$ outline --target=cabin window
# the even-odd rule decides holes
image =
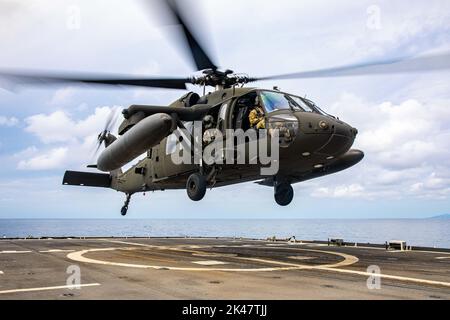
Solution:
[[[179,138],[178,139],[176,134],[171,134],[171,135],[167,137],[166,148],[166,155],[170,155],[176,152],[178,144],[182,143],[181,142]],[[192,122],[183,122],[184,125],[188,131],[192,136],[193,133],[194,123]],[[180,139],[183,141],[190,141],[190,138],[185,136],[180,130],[177,130],[179,134],[177,135],[182,138]],[[183,149],[183,144],[181,144],[181,149]]]
[[[166,155],[170,155],[176,151],[177,139],[175,135],[176,134],[170,134],[172,135],[168,136],[166,144]]]
[[[227,110],[228,110],[228,103],[224,103],[221,107],[219,112],[218,123],[217,127],[219,130],[224,131],[225,127]]]

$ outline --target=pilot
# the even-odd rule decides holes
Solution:
[[[259,99],[258,95],[255,99],[255,103],[249,115],[249,120],[251,128],[258,130],[263,129],[265,129],[265,122],[264,111],[261,106],[259,100]]]

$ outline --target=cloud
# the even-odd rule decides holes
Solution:
[[[95,109],[94,113],[88,116],[83,119],[77,120],[71,115],[64,111],[58,111],[48,114],[38,114],[25,119],[27,125],[25,131],[35,135],[43,145],[41,147],[31,146],[14,155],[14,159],[30,158],[27,160],[19,160],[17,168],[21,170],[49,170],[72,167],[80,168],[85,167],[92,158],[97,136],[100,131],[104,129],[106,120],[111,112],[118,112],[121,107],[101,107]],[[117,132],[118,124],[117,120],[112,129],[112,133]]]
[[[61,105],[67,104],[75,94],[75,89],[70,87],[60,89],[56,91],[55,92],[49,102],[50,105],[61,107]]]
[[[12,127],[17,125],[19,122],[19,120],[15,117],[9,117],[0,116],[0,126]]]
[[[355,167],[329,178],[331,186],[323,187],[319,185],[313,185],[311,195],[315,197],[347,198],[355,195],[372,199],[377,199],[386,197],[398,199],[409,197],[420,198],[441,199],[450,198],[450,167],[446,164],[450,158],[450,111],[448,107],[448,101],[439,100],[435,101],[431,100],[424,102],[416,100],[407,100],[401,103],[384,102],[380,104],[370,103],[352,94],[345,93],[330,109],[331,113],[340,116],[345,114],[345,121],[357,127],[360,133],[356,140],[354,147],[363,150],[366,155],[365,159]]]
[[[311,193],[311,196],[315,197],[340,198],[361,198],[364,194],[364,187],[359,184],[352,184],[348,185],[340,185],[332,188],[326,187],[322,187],[318,188]]]
[[[18,169],[23,170],[45,170],[58,169],[63,167],[68,155],[68,148],[61,147],[59,148],[52,149],[49,151],[38,155],[28,160],[23,160],[18,163]]]
[[[79,143],[90,136],[96,135],[104,128],[106,120],[112,111],[116,112],[121,108],[116,106],[117,107],[100,107],[95,109],[94,113],[81,120],[74,120],[70,114],[65,111],[57,111],[50,114],[40,114],[31,116],[25,119],[26,126],[25,130],[38,137],[44,144],[61,143]]]

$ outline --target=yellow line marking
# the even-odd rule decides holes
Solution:
[[[18,289],[0,291],[0,294],[6,294],[24,292],[46,291],[51,290],[67,289],[71,289],[79,287],[85,287],[100,286],[100,284],[98,283],[90,283],[90,284],[70,285],[61,286],[47,287],[32,288]]]
[[[343,253],[320,250],[309,249],[299,248],[294,248],[285,248],[288,249],[298,251],[304,251],[322,253],[340,256],[344,258],[344,260],[338,263],[329,265],[322,265],[325,267],[334,267],[345,266],[353,264],[360,260],[354,256]],[[158,246],[139,243],[131,242],[110,240],[106,240],[106,241],[115,243],[131,245],[147,247],[154,249],[170,250],[189,253],[194,254],[204,254],[204,251],[199,251],[189,250],[167,246]],[[278,261],[270,260],[256,258],[238,257],[229,257],[235,259],[266,263],[273,264],[289,266],[293,267],[310,268],[311,266],[306,265],[302,265],[291,263],[287,263]],[[238,246],[226,246],[229,247],[240,247]]]
[[[231,259],[243,260],[276,265],[280,266],[278,267],[248,268],[200,268],[178,267],[147,265],[112,262],[88,258],[84,257],[84,255],[90,252],[100,252],[120,250],[132,250],[134,249],[129,247],[123,248],[115,247],[117,248],[111,248],[91,249],[74,252],[67,255],[67,258],[75,261],[87,263],[106,265],[128,267],[147,269],[154,269],[158,270],[162,269],[178,271],[213,271],[236,272],[264,272],[290,270],[311,269],[316,269],[321,266],[311,266],[284,262],[257,258],[237,257],[228,257]],[[326,265],[322,265],[322,267],[335,267],[351,265],[357,262],[359,259],[353,256],[341,253],[315,250],[309,249],[297,249],[299,250],[323,253],[340,256],[344,258],[344,260],[338,263]],[[141,244],[134,244],[140,246],[177,251],[181,251],[191,253],[202,253],[196,251],[184,250],[176,248],[153,246]],[[134,245],[133,243],[127,242],[119,242],[130,245]]]
[[[206,266],[221,265],[227,264],[228,263],[219,261],[211,260],[204,260],[202,261],[193,261],[192,263]]]
[[[315,259],[314,257],[304,256],[288,256],[287,258],[295,260],[310,260]]]

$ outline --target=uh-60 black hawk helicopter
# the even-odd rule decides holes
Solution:
[[[191,91],[168,106],[133,105],[123,111],[124,119],[118,131],[119,139],[110,132],[115,116],[111,113],[104,130],[99,134],[97,151],[103,142],[106,148],[99,157],[96,165],[88,166],[107,173],[66,171],[63,181],[64,185],[109,188],[126,193],[126,200],[121,212],[123,216],[127,213],[131,195],[141,192],[186,188],[189,197],[196,202],[202,199],[208,187],[219,187],[253,181],[261,185],[273,187],[275,200],[281,207],[290,204],[294,195],[292,184],[338,172],[353,166],[365,157],[362,151],[350,149],[358,132],[354,127],[323,111],[310,100],[275,89],[271,90],[243,87],[249,83],[266,80],[327,77],[437,70],[449,67],[449,54],[444,55],[373,62],[319,70],[264,77],[253,77],[237,74],[229,70],[221,71],[206,52],[191,29],[193,21],[189,21],[187,12],[181,9],[181,1],[159,1],[160,7],[178,29],[198,70],[203,72],[201,76],[186,78],[146,78],[85,75],[72,75],[14,72],[1,72],[0,76],[20,84],[86,83],[90,84],[135,86],[186,90],[186,84],[215,88],[214,92],[201,96]],[[182,138],[175,133],[181,128],[192,127],[192,123],[196,121],[213,123],[216,130],[223,133],[228,129],[251,129],[249,114],[255,107],[259,103],[266,128],[279,128],[280,147],[277,173],[267,177],[261,174],[261,164],[217,164],[207,165],[203,163],[177,164],[172,160],[173,146],[182,143]],[[145,153],[146,157],[125,172],[120,168]]]

